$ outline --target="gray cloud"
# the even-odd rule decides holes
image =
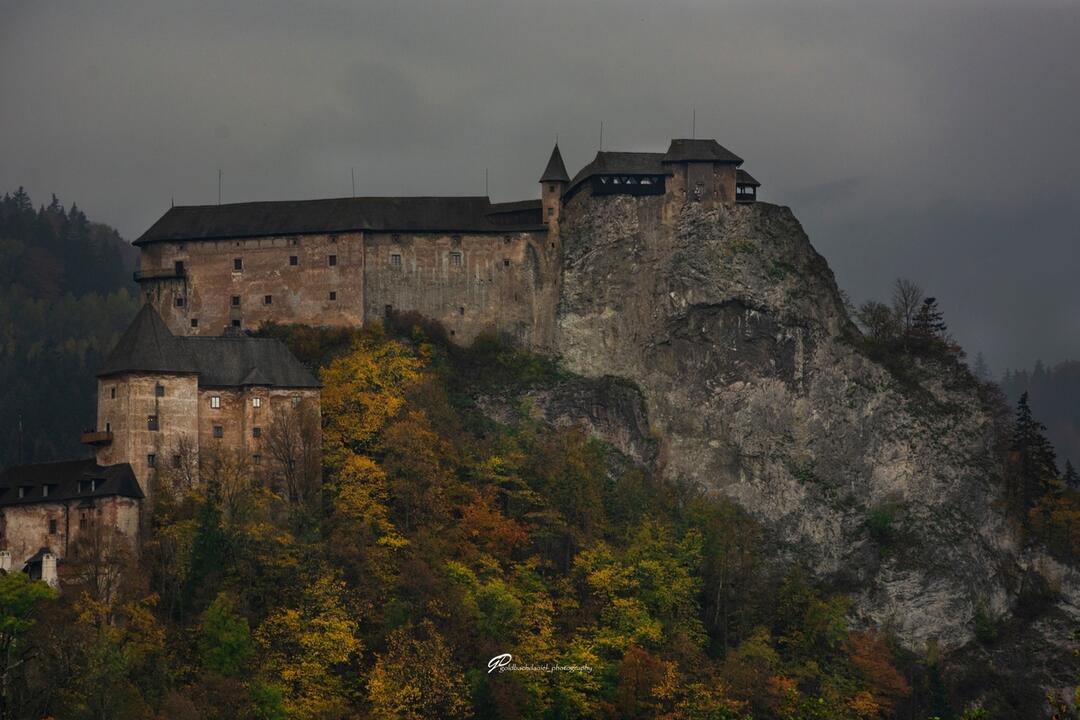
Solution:
[[[556,133],[572,173],[594,154],[603,120],[605,148],[663,150],[669,137],[687,135],[694,106],[699,136],[713,136],[748,159],[747,167],[765,183],[764,198],[792,206],[855,300],[886,294],[893,276],[912,276],[940,298],[953,327],[970,350],[984,349],[995,368],[1080,355],[1080,292],[1074,286],[1080,252],[1074,215],[1080,190],[1080,97],[1080,6],[1063,2],[746,3],[674,2],[341,2],[320,4],[242,0],[230,3],[97,3],[80,6],[10,3],[0,9],[0,190],[23,184],[41,201],[52,191],[135,237],[170,204],[215,202],[218,167],[224,171],[224,201],[347,195],[354,166],[360,194],[480,194],[487,168],[494,199],[530,198]]]

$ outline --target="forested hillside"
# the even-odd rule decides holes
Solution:
[[[105,541],[72,561],[71,576],[86,581],[58,602],[10,603],[4,627],[16,628],[5,700],[14,717],[114,718],[603,718],[846,718],[953,716],[934,658],[919,661],[896,650],[885,631],[849,628],[847,595],[816,584],[795,565],[777,565],[762,556],[762,529],[729,501],[671,488],[648,469],[576,428],[552,429],[523,405],[507,422],[494,422],[476,400],[560,383],[565,376],[553,362],[481,340],[469,351],[426,342],[389,340],[377,327],[360,333],[283,330],[300,356],[322,360],[325,490],[285,499],[269,490],[275,467],[248,468],[241,457],[202,457],[202,487],[190,487],[181,471],[162,472],[151,540],[141,561],[144,572],[119,572],[133,560]],[[31,591],[20,575],[2,589],[12,599]],[[489,672],[491,658],[510,652],[505,670]]]
[[[91,221],[74,204],[66,209],[54,195],[50,203],[35,209],[28,194],[22,188],[0,199],[0,388],[0,468],[18,462],[43,461],[88,455],[77,435],[93,424],[96,385],[93,373],[137,309],[131,273],[136,253],[113,228]]]
[[[1032,371],[1023,370],[1007,371],[1002,380],[1002,389],[1014,403],[1026,391],[1033,411],[1047,426],[1047,435],[1055,447],[1063,466],[1066,461],[1074,465],[1080,462],[1080,361],[1065,361],[1048,368],[1041,362],[1037,362]]]

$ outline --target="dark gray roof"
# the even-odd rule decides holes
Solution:
[[[491,204],[486,196],[462,197],[375,197],[290,201],[273,201],[201,206],[177,206],[170,209],[133,243],[137,246],[162,241],[211,239],[357,231],[387,231],[500,232],[506,227],[495,227],[488,217]]]
[[[663,162],[668,163],[687,162],[696,161],[741,164],[744,160],[728,150],[712,139],[673,139],[663,158]]]
[[[576,174],[567,190],[566,195],[570,194],[588,178],[599,175],[672,175],[672,170],[661,163],[664,157],[663,153],[621,152],[599,151],[593,160]]]
[[[141,499],[144,495],[130,465],[126,463],[100,467],[93,459],[78,460],[15,466],[11,467],[0,473],[0,506],[7,506],[111,496],[117,496]],[[93,480],[94,490],[89,490],[89,483],[79,483],[85,480]],[[26,488],[22,498],[18,497],[20,487]],[[44,494],[43,486],[49,486],[48,496]]]
[[[762,184],[744,170],[738,168],[736,176],[736,180],[737,184],[759,186]]]
[[[540,179],[540,182],[568,182],[570,180],[557,143],[554,147],[546,167]]]
[[[227,337],[196,337],[174,336],[151,305],[145,304],[97,373],[99,377],[131,372],[166,373],[198,373],[200,387],[240,387],[250,385],[264,385],[295,388],[317,388],[319,383],[280,340],[233,334]]]

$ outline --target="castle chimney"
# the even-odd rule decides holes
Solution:
[[[549,225],[557,225],[561,210],[561,203],[562,197],[570,180],[557,143],[556,143],[540,180],[542,187],[542,222]]]

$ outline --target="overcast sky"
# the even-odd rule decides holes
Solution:
[[[825,3],[791,2],[435,2],[184,2],[165,8],[149,2],[40,3],[0,0],[0,193],[24,184],[38,203],[55,193],[134,239],[171,204],[216,203],[218,168],[223,171],[223,202],[349,195],[354,167],[358,195],[483,194],[486,168],[493,200],[532,198],[556,134],[572,175],[596,152],[603,120],[605,149],[663,151],[672,136],[688,136],[695,106],[698,137],[714,137],[747,160],[745,167],[764,183],[761,198],[792,207],[854,301],[887,295],[893,277],[911,277],[937,296],[954,332],[972,355],[982,349],[994,370],[1080,357],[1080,2]]]

